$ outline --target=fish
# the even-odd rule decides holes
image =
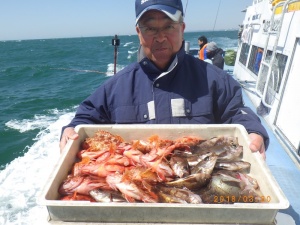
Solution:
[[[150,193],[146,190],[143,190],[142,186],[139,186],[135,183],[130,180],[126,177],[121,174],[120,174],[114,173],[116,174],[111,174],[106,177],[106,181],[113,190],[120,191],[128,202],[132,202],[141,201],[148,203],[154,203],[158,202],[158,196],[154,193]]]
[[[148,153],[144,154],[140,151],[135,149],[132,149],[124,151],[124,155],[133,161],[140,165],[142,165],[148,168],[157,173],[158,177],[163,181],[167,180],[169,176],[170,177],[174,177],[174,173],[166,159],[165,160],[164,154],[162,149],[158,150],[156,149],[152,150]]]
[[[214,201],[212,203],[219,203],[222,199],[222,203],[230,203],[239,202],[246,203],[257,202],[261,202],[261,193],[258,187],[256,180],[250,176],[242,173],[231,171],[221,170],[212,174],[211,180],[206,190],[202,193],[201,197],[206,201]]]
[[[189,135],[191,136],[186,136],[179,138],[176,140],[175,139],[175,143],[179,143],[187,145],[190,147],[192,147],[196,146],[202,142],[206,140],[205,139],[195,136]]]
[[[233,161],[237,161],[240,157],[243,151],[243,146],[237,146],[235,147],[223,148],[226,149],[225,151],[218,155],[218,160],[216,161],[224,161],[222,162],[226,161],[228,162]]]
[[[122,137],[99,129],[93,137],[86,138],[82,144],[76,160],[69,175],[61,184],[58,190],[61,200],[85,200],[101,202],[136,202],[155,203],[159,202],[187,204],[217,203],[231,203],[239,200],[241,196],[251,196],[258,201],[261,194],[257,180],[246,174],[250,168],[251,164],[242,160],[243,146],[240,146],[236,137],[226,136],[215,137],[207,140],[194,136],[186,136],[174,140],[162,139],[157,135],[152,135],[146,140],[136,140],[125,142]],[[220,199],[230,195],[232,199]]]
[[[116,172],[124,172],[125,170],[125,166],[114,164],[108,164],[105,162],[103,162],[99,163],[95,161],[91,161],[91,162],[81,165],[79,169],[74,170],[73,174],[75,175],[86,176],[88,175],[101,177],[105,177],[110,174],[112,174]],[[76,174],[75,172],[76,170]]]
[[[166,139],[162,139],[157,135],[153,135],[149,137],[148,140],[151,144],[153,147],[158,148],[165,148],[174,144],[174,142],[175,141]]]
[[[194,150],[193,154],[202,154],[206,152],[210,152],[215,154],[218,155],[218,161],[237,161],[237,160],[241,155],[243,151],[243,146],[240,146],[236,137],[226,136],[218,136],[220,137],[215,137],[205,141],[198,145],[197,149],[195,150]]]
[[[207,174],[211,174],[214,168],[218,158],[218,156],[214,154],[210,155],[205,158],[195,166],[191,169],[191,174],[203,173]]]
[[[96,190],[91,190],[89,193],[92,198],[97,202],[109,203],[110,202],[126,202],[125,198],[123,198],[122,194],[120,192],[114,191],[107,191],[99,189],[94,189]]]
[[[93,137],[86,138],[82,145],[83,149],[85,149],[89,151],[100,151],[109,149],[111,150],[116,148],[120,143],[124,142],[123,138],[121,136],[117,135],[115,135],[107,131],[102,130],[98,130],[94,135]]]
[[[176,176],[181,177],[179,178],[185,177],[189,175],[190,175],[190,168],[187,159],[179,156],[177,155],[172,155],[170,159],[170,165]]]
[[[137,182],[145,182],[154,184],[154,185],[160,181],[160,180],[156,173],[152,171],[152,170],[145,167],[137,166],[138,167],[133,167],[129,169],[128,169],[124,172],[124,176],[125,176],[132,181]]]
[[[186,203],[197,204],[201,204],[203,203],[201,197],[193,192],[185,188],[176,188],[172,187],[160,186],[159,189],[160,190],[159,195],[160,195],[167,198],[164,198],[164,202],[168,202],[168,200],[172,200],[174,202],[178,201],[178,203]]]
[[[199,189],[200,188],[206,185],[207,185],[211,178],[211,175],[209,174],[202,173],[198,173],[196,174],[192,174],[186,177],[177,179],[173,181],[166,182],[167,187],[168,186],[180,188],[184,188],[185,187],[191,190]]]
[[[119,154],[114,154],[112,155],[107,159],[102,162],[105,162],[106,164],[115,165],[123,166],[127,167],[129,166],[133,166],[135,165],[133,161],[127,157],[123,155]],[[99,162],[97,158],[96,162]]]
[[[189,152],[175,151],[174,154],[179,157],[184,158],[186,159],[190,167],[196,166],[199,162],[203,161],[206,157],[210,156],[214,153],[209,151],[205,152],[197,153],[199,154]]]
[[[67,179],[61,184],[58,190],[59,194],[64,195],[70,195],[76,192],[76,193],[84,195],[88,195],[91,190],[99,188],[107,190],[112,190],[106,182],[105,178],[102,178],[94,176],[75,176],[69,175]]]
[[[216,162],[215,167],[217,169],[227,170],[234,171],[239,171],[246,170],[250,169],[251,165],[249,162],[243,161],[238,161],[228,162],[224,161],[226,162]]]
[[[73,193],[73,194],[61,197],[60,200],[67,201],[85,201],[96,202],[94,198],[93,198],[89,195],[76,194],[78,193],[76,192]]]
[[[161,203],[175,203],[186,204],[188,203],[184,200],[178,197],[174,196],[170,194],[165,193],[161,191],[160,191],[157,193],[159,197]]]
[[[235,196],[235,198],[238,198],[240,196],[241,188],[241,181],[233,176],[223,172],[219,172],[221,173],[214,174],[209,185],[209,187],[211,191],[219,196]]]
[[[87,158],[91,160],[95,160],[99,158],[101,158],[105,160],[106,159],[110,156],[111,153],[110,153],[109,149],[107,149],[100,151],[101,150],[97,151],[94,151],[82,150],[77,153],[77,157],[80,159]]]
[[[220,137],[215,137],[207,140],[199,144],[196,149],[195,148],[193,154],[198,153],[205,152],[210,151],[208,152],[213,152],[218,155],[219,155],[225,151],[227,151],[231,148],[236,148],[238,145],[239,147],[238,140],[236,137],[226,136],[218,136]]]

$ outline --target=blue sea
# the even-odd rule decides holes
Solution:
[[[52,171],[59,158],[59,140],[61,127],[69,123],[73,116],[79,103],[88,96],[107,79],[114,74],[114,48],[112,44],[113,35],[103,37],[91,37],[56,39],[0,41],[0,221],[0,225],[17,224],[47,224],[47,211],[44,206],[40,206],[36,202]],[[185,33],[185,40],[189,42],[191,48],[198,48],[198,37],[203,34],[211,41],[215,41],[222,49],[237,49],[238,41],[237,36],[238,30],[229,31],[199,32]],[[116,70],[119,71],[127,65],[137,60],[138,38],[135,34],[131,36],[119,36],[120,42],[118,49]]]

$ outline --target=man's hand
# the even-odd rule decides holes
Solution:
[[[250,140],[250,144],[249,146],[251,151],[254,152],[258,152],[256,151],[260,152],[260,153],[264,160],[266,159],[266,157],[264,141],[263,137],[261,135],[254,133],[250,133],[249,136]]]
[[[69,139],[74,140],[76,140],[79,136],[75,131],[73,127],[67,127],[64,131],[62,135],[61,140],[59,145],[60,149],[61,154],[63,150]]]

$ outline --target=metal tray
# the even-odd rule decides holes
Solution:
[[[289,207],[289,203],[270,171],[265,162],[258,153],[252,153],[249,148],[249,142],[248,135],[244,127],[240,125],[81,125],[76,127],[76,131],[79,133],[79,139],[75,141],[69,141],[43,190],[41,196],[38,200],[38,204],[42,205],[47,207],[50,221],[81,222],[114,223],[166,223],[215,224],[219,223],[226,224],[274,224],[274,220],[279,209],[285,209]],[[91,137],[99,129],[108,131],[121,136],[126,140],[141,139],[145,139],[154,134],[158,134],[161,138],[172,139],[188,135],[198,135],[207,139],[220,135],[227,135],[236,136],[243,147],[243,159],[251,163],[251,168],[249,174],[257,179],[264,197],[269,197],[270,202],[266,203],[245,203],[223,204],[184,204],[162,203],[94,203],[83,201],[60,201],[58,191],[59,186],[66,178],[70,169],[75,161],[79,146],[86,137]]]

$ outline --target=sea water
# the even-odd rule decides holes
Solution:
[[[99,37],[32,40],[0,41],[0,225],[13,224],[17,225],[47,224],[47,210],[44,206],[40,206],[36,202],[52,171],[59,158],[59,140],[61,127],[69,123],[73,116],[79,103],[88,96],[107,79],[114,74],[114,65],[115,49],[112,43],[113,36]],[[221,49],[237,49],[238,42],[237,37],[238,30],[231,31],[197,32],[185,33],[185,40],[190,42],[190,48],[198,48],[198,37],[204,35],[208,37],[209,41],[215,41]],[[119,71],[127,65],[137,60],[137,52],[139,44],[137,35],[119,37],[121,45],[117,48],[117,60],[116,70]]]

